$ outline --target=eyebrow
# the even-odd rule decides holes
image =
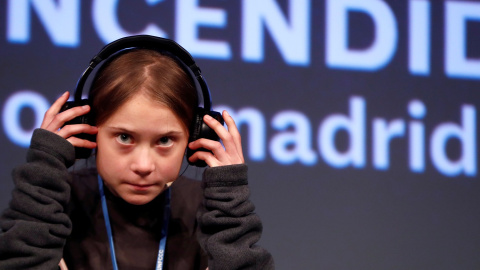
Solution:
[[[131,130],[127,128],[114,126],[109,126],[105,127],[106,130],[116,132],[125,133],[135,135],[143,133]],[[162,136],[177,136],[182,134],[183,132],[184,131],[173,129],[175,130],[169,130],[165,132],[158,132],[157,135]]]

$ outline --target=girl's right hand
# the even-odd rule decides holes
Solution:
[[[90,107],[87,105],[79,107],[75,107],[59,113],[62,106],[65,104],[69,97],[69,92],[67,91],[59,98],[58,98],[46,112],[40,128],[53,132],[64,138],[74,146],[79,147],[94,149],[97,143],[75,137],[73,136],[80,133],[95,134],[98,132],[97,127],[86,124],[65,125],[65,123],[77,117],[85,114],[90,111]]]

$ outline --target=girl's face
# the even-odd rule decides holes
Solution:
[[[154,102],[143,94],[138,94],[124,104],[105,122],[98,127],[97,142],[97,168],[106,185],[112,193],[120,197],[130,204],[140,205],[148,203],[166,189],[168,183],[177,179],[188,140],[188,134],[178,117],[167,107]]]

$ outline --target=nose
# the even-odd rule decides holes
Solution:
[[[151,152],[147,149],[143,148],[144,149],[138,149],[137,153],[135,155],[131,164],[131,170],[137,174],[141,176],[146,176],[153,172],[155,169],[155,164],[154,159]]]

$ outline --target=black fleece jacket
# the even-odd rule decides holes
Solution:
[[[27,156],[27,163],[15,169],[12,174],[15,185],[10,204],[0,218],[0,269],[58,269],[58,264],[63,256],[69,269],[112,269],[104,222],[99,199],[95,168],[67,169],[75,163],[73,145],[59,136],[46,130],[36,129]],[[206,169],[202,182],[179,177],[172,186],[172,211],[167,242],[165,269],[204,269],[208,264],[209,270],[224,269],[274,269],[273,257],[267,251],[255,244],[260,238],[262,227],[260,219],[254,212],[254,206],[249,197],[246,165],[233,165]],[[153,269],[155,265],[159,239],[159,230],[162,226],[163,204],[163,193],[147,205],[133,206],[109,193],[107,188],[107,200],[114,238],[119,269]]]

